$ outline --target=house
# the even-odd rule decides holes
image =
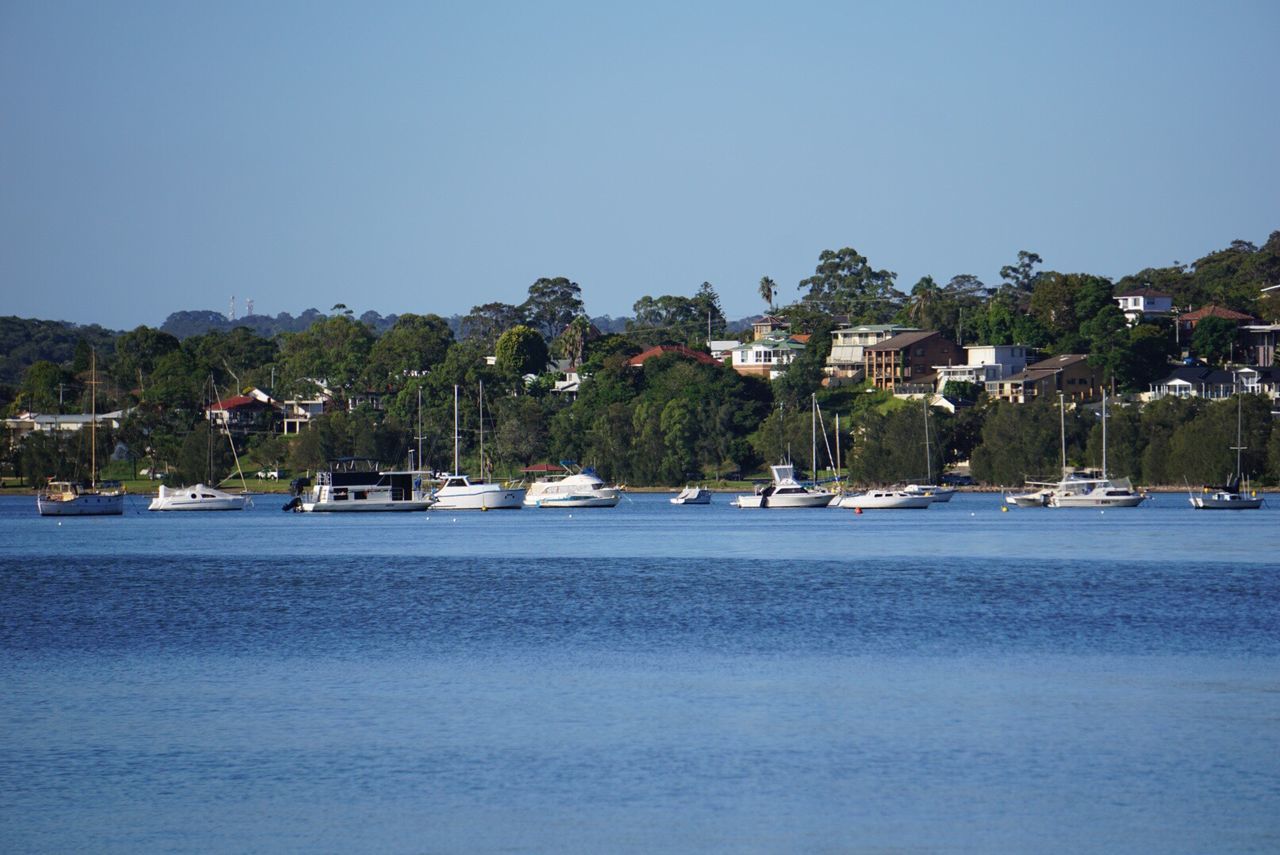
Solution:
[[[17,417],[4,419],[4,426],[9,435],[11,445],[15,446],[30,433],[63,434],[81,431],[96,422],[98,427],[119,429],[127,411],[117,410],[103,413],[60,414],[20,413]]]
[[[769,379],[775,378],[805,349],[806,344],[782,331],[769,334],[747,343],[741,344],[731,349],[732,368],[740,374],[765,377]]]
[[[708,340],[707,345],[713,359],[723,363],[730,361],[732,349],[738,346],[740,342],[735,339],[731,340]]]
[[[648,348],[627,361],[627,366],[633,368],[642,368],[646,362],[654,358],[667,355],[675,355],[709,365],[719,365],[723,364],[707,353],[693,350],[683,345],[676,344],[674,345],[659,345]]]
[[[1023,371],[987,385],[988,395],[1011,403],[1027,403],[1040,397],[1056,397],[1060,392],[1067,401],[1081,402],[1093,400],[1100,396],[1103,388],[1100,370],[1088,364],[1088,356],[1084,354],[1066,354],[1048,358],[1029,365]]]
[[[864,351],[867,346],[876,344],[903,332],[918,332],[918,328],[902,326],[894,324],[876,324],[872,325],[846,326],[832,330],[833,343],[831,351],[827,359],[824,371],[829,377],[852,381],[860,380],[864,374]]]
[[[284,408],[276,402],[266,393],[254,388],[247,393],[220,400],[208,406],[205,411],[208,422],[230,432],[269,431],[274,430],[283,418]]]
[[[752,323],[753,339],[757,340],[769,336],[786,333],[790,328],[789,322],[782,318],[770,315],[765,315]]]
[[[877,389],[884,389],[897,393],[915,393],[932,391],[936,382],[934,366],[955,364],[961,356],[960,348],[937,331],[925,330],[900,333],[864,348],[864,370],[866,379]]]
[[[1114,297],[1125,316],[1130,327],[1146,318],[1165,316],[1172,312],[1172,296],[1147,287],[1143,287]]]
[[[1180,341],[1187,341],[1194,332],[1195,328],[1200,321],[1208,317],[1222,318],[1231,321],[1238,327],[1257,323],[1258,319],[1247,314],[1216,305],[1210,304],[1194,311],[1179,315],[1176,320],[1178,333]]]
[[[1261,367],[1251,366],[1221,369],[1198,364],[1172,366],[1169,375],[1150,385],[1150,391],[1143,395],[1144,400],[1157,400],[1164,397],[1199,398],[1218,400],[1229,398],[1237,393],[1266,395],[1275,401],[1280,394],[1280,372],[1274,367]]]
[[[963,348],[967,356],[966,363],[959,365],[942,365],[934,366],[937,376],[937,391],[941,393],[948,382],[969,382],[985,388],[990,384],[1011,376],[1024,370],[1033,351],[1024,345],[972,345]]]
[[[284,410],[283,417],[283,430],[284,434],[300,433],[301,429],[308,426],[313,418],[323,415],[330,406],[332,399],[329,393],[320,391],[310,397],[286,399],[283,403]]]
[[[1241,343],[1251,365],[1262,367],[1271,367],[1275,365],[1275,357],[1277,346],[1277,341],[1280,336],[1280,324],[1247,324],[1240,329]]]

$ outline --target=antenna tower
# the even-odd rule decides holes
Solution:
[[[245,302],[246,306],[246,316],[250,316],[254,315],[254,302],[253,298],[246,298]]]
[[[234,294],[230,296],[229,306],[229,310],[228,319],[233,321],[236,319],[235,296]]]

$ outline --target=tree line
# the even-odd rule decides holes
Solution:
[[[1139,286],[1161,290],[1185,307],[1210,303],[1274,319],[1277,301],[1261,289],[1280,282],[1280,231],[1260,247],[1241,241],[1189,264],[1144,270],[1115,281],[1089,274],[1045,271],[1037,254],[1021,251],[991,287],[971,274],[955,274],[944,285],[924,276],[907,294],[896,288],[896,273],[876,267],[852,248],[822,251],[813,275],[797,283],[794,301],[768,276],[753,288],[769,310],[811,336],[808,348],[773,382],[671,355],[653,359],[637,370],[626,361],[650,345],[676,343],[704,349],[708,340],[732,335],[715,287],[705,281],[690,295],[644,295],[635,301],[632,316],[612,332],[599,329],[586,315],[581,286],[565,277],[537,279],[522,304],[483,303],[455,322],[435,314],[379,316],[379,324],[340,305],[301,328],[264,335],[245,325],[183,336],[143,326],[126,332],[0,318],[13,381],[0,386],[0,401],[9,411],[84,412],[91,381],[98,389],[98,409],[128,409],[120,431],[103,439],[105,453],[118,451],[190,481],[225,472],[230,454],[215,450],[203,414],[208,403],[254,386],[278,399],[314,395],[321,383],[340,405],[298,437],[282,437],[266,423],[236,440],[252,459],[300,470],[317,468],[336,456],[357,455],[398,463],[422,445],[422,464],[444,470],[452,461],[453,387],[463,389],[462,447],[474,472],[483,429],[487,468],[511,476],[528,463],[565,458],[593,464],[611,479],[638,485],[749,475],[782,458],[828,471],[837,445],[850,478],[868,483],[920,477],[971,458],[974,476],[993,484],[1055,475],[1060,462],[1059,415],[1051,404],[1015,406],[988,401],[979,389],[951,389],[963,405],[954,414],[932,409],[930,457],[925,458],[924,407],[859,387],[826,387],[823,370],[836,323],[896,323],[939,330],[959,343],[1026,344],[1046,353],[1086,352],[1118,392],[1143,390],[1185,352],[1214,363],[1231,359],[1233,326],[1201,321],[1193,341],[1182,341],[1168,318],[1128,326],[1112,297]],[[1145,484],[1222,480],[1234,435],[1234,405],[1191,400],[1116,407],[1109,426],[1109,468]],[[7,466],[31,480],[83,470],[84,440],[43,437],[5,448]],[[1280,455],[1265,400],[1246,402],[1246,471],[1258,478],[1277,478]],[[1067,414],[1069,463],[1100,463],[1100,429],[1092,409]],[[583,377],[576,397],[553,391],[562,374],[546,369],[550,358]],[[819,460],[810,459],[813,402],[822,416]],[[89,353],[96,352],[97,374],[90,376]],[[482,384],[488,395],[483,411],[478,398]]]

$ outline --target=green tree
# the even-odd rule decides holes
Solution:
[[[447,321],[437,315],[404,314],[398,317],[392,328],[382,335],[371,347],[365,378],[371,388],[400,389],[409,375],[424,375],[435,365],[443,361],[453,341],[453,335]]]
[[[467,340],[476,339],[483,343],[487,348],[492,348],[502,333],[525,320],[523,308],[500,302],[493,302],[473,307],[461,322],[462,337]]]
[[[544,339],[536,330],[524,325],[517,325],[504,333],[498,340],[495,350],[497,369],[510,376],[519,377],[528,374],[538,374],[545,370],[548,360],[548,350]]]
[[[865,257],[852,248],[846,247],[836,251],[822,250],[814,275],[801,281],[798,289],[809,292],[805,299],[812,307],[827,314],[846,313],[856,322],[869,323],[883,323],[893,316],[901,304],[903,295],[893,288],[896,272],[874,269]]]
[[[758,295],[766,302],[767,309],[771,314],[774,310],[774,301],[777,290],[777,285],[770,277],[765,276],[760,279],[758,287]]]
[[[580,286],[564,277],[538,278],[529,288],[527,299],[521,308],[526,324],[541,333],[545,340],[555,339],[575,317],[585,312]]]
[[[15,400],[16,409],[45,413],[62,413],[61,401],[65,399],[75,400],[74,396],[66,395],[64,391],[69,389],[70,375],[59,366],[46,360],[40,360],[29,366],[24,375]]]
[[[322,382],[341,397],[356,391],[368,361],[374,340],[372,332],[362,323],[345,314],[339,314],[316,323],[305,331],[286,335],[281,350],[281,357],[288,383],[295,392],[304,389],[307,380]]]
[[[112,374],[125,389],[135,388],[144,393],[148,376],[160,358],[181,348],[179,340],[173,336],[145,326],[140,326],[132,331],[122,334],[116,341],[116,354]],[[103,366],[99,360],[99,370]]]
[[[1210,316],[1202,319],[1197,323],[1191,339],[1192,352],[1210,364],[1221,365],[1230,360],[1238,333],[1238,329],[1234,321],[1224,318]]]

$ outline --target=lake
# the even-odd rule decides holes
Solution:
[[[721,494],[707,507],[669,505],[666,495],[630,494],[617,509],[331,516],[280,513],[283,496],[261,496],[247,513],[149,514],[139,496],[124,518],[40,519],[30,497],[0,497],[0,843],[5,851],[776,852],[997,851],[1276,852],[1280,847],[1280,502],[1256,512],[1193,512],[1184,495],[1164,494],[1137,510],[1002,509],[999,495],[969,493],[925,511],[735,510]]]

